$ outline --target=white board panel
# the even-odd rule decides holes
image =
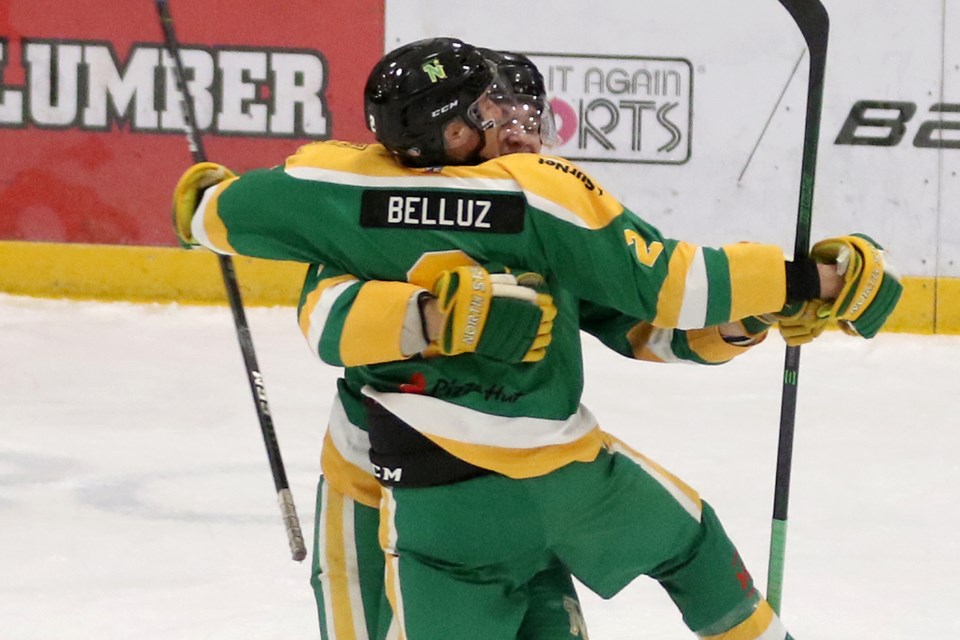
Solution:
[[[941,152],[939,237],[938,252],[938,274],[950,277],[960,277],[960,128],[960,115],[957,111],[941,112],[944,126],[951,126],[955,128],[942,130],[942,138],[946,146]],[[955,3],[946,2],[945,13],[944,40],[945,44],[943,96],[941,101],[946,109],[960,109],[960,7]]]
[[[814,221],[814,238],[856,230],[873,235],[888,248],[891,260],[903,273],[918,276],[935,276],[938,203],[938,151],[914,146],[915,135],[940,90],[941,30],[941,0],[872,0],[855,3],[829,2],[832,24],[824,114],[823,151],[818,169],[818,203]],[[903,125],[902,136],[893,135],[893,126],[859,127],[855,136],[889,138],[886,146],[837,144],[837,138],[854,105],[861,100],[873,103],[899,103],[899,109],[869,109],[864,116],[897,122],[913,110],[913,115]]]
[[[421,38],[447,34],[482,46],[542,54],[536,62],[549,74],[551,59],[569,62],[600,55],[606,70],[637,68],[639,58],[676,60],[689,67],[690,114],[682,129],[690,148],[686,158],[656,163],[656,149],[625,150],[620,138],[617,161],[580,163],[628,206],[671,236],[711,245],[746,239],[778,243],[791,254],[797,205],[807,70],[803,40],[785,10],[774,0],[679,0],[667,3],[644,0],[610,0],[600,5],[564,0],[553,1],[533,21],[506,0],[456,5],[438,0],[395,0],[386,2],[386,48]],[[832,24],[813,221],[813,238],[864,230],[886,244],[898,267],[908,275],[934,275],[937,267],[937,235],[949,221],[940,211],[940,155],[936,149],[915,147],[913,141],[932,104],[940,100],[943,0],[861,0],[856,2],[826,1]],[[912,103],[913,113],[896,144],[836,144],[837,137],[857,101]],[[579,93],[570,99],[655,100],[648,92],[617,93],[601,83],[588,87],[581,69]],[[885,135],[884,128],[857,127],[853,136]],[[898,119],[902,112],[868,110],[864,116]],[[950,241],[952,255],[960,250],[959,232]],[[943,160],[955,169],[956,160]]]

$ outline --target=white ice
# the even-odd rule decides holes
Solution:
[[[0,640],[295,640],[319,638],[307,563],[292,563],[229,311],[223,308],[67,302],[0,296]],[[960,564],[956,534],[960,493],[959,338],[883,334],[870,342],[830,333],[802,352],[782,617],[797,640],[869,638],[960,638]],[[782,343],[774,336],[750,354],[724,367],[665,366],[633,362],[614,355],[588,339],[586,401],[605,427],[690,482],[715,506],[761,589],[765,587],[783,360]],[[314,360],[299,336],[292,308],[247,310],[293,494],[310,540],[320,445],[337,371]],[[670,640],[690,637],[669,600],[649,580],[641,579],[608,602],[580,589],[592,640]]]

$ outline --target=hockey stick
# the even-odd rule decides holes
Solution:
[[[260,373],[231,256],[217,255],[237,334],[275,485],[282,517],[286,530],[291,553],[294,560],[301,561],[306,557],[306,547],[284,467],[266,396],[263,379]],[[177,84],[182,94],[181,102],[188,145],[194,163],[205,162],[206,158],[196,121],[193,100],[188,89],[185,72],[167,0],[155,0],[164,37],[165,47],[172,61]]]
[[[802,157],[800,189],[794,252],[794,260],[807,257],[809,250],[814,186],[829,27],[829,18],[826,10],[819,0],[780,0],[801,31],[809,52],[809,71]],[[767,599],[773,609],[779,614],[781,608],[787,523],[787,517],[799,370],[800,348],[788,346],[786,350],[782,394],[778,451],[768,570]]]

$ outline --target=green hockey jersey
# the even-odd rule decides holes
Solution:
[[[510,155],[476,166],[412,169],[400,166],[383,147],[324,142],[305,146],[280,168],[252,171],[207,191],[193,221],[192,232],[201,244],[222,253],[324,264],[365,280],[398,280],[429,288],[438,271],[465,264],[479,264],[491,270],[534,271],[543,275],[559,311],[547,357],[539,363],[507,364],[472,355],[413,359],[348,368],[345,383],[376,401],[449,452],[473,464],[516,477],[540,475],[575,460],[592,460],[602,443],[597,421],[580,402],[583,378],[579,338],[581,303],[611,309],[659,328],[697,328],[781,309],[785,298],[784,256],[779,246],[744,243],[711,249],[668,238],[625,208],[585,171],[562,159],[529,154]],[[344,364],[363,358],[346,350]]]

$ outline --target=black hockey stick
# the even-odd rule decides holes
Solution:
[[[809,252],[814,186],[829,27],[829,18],[826,10],[819,0],[780,0],[799,28],[805,40],[809,54],[809,71],[802,157],[800,190],[794,252],[794,260],[805,258]],[[786,350],[782,394],[778,451],[768,571],[767,600],[778,614],[781,608],[789,494],[800,357],[800,348],[788,346]]]
[[[292,556],[295,561],[302,561],[306,556],[306,547],[287,478],[269,408],[262,376],[259,371],[252,341],[231,256],[217,254],[227,295],[231,309],[251,391],[258,416]],[[206,158],[196,121],[193,100],[189,92],[179,46],[167,0],[155,0],[164,37],[165,47],[172,61],[177,84],[182,94],[181,104],[185,123],[185,131],[193,163],[205,162]]]

